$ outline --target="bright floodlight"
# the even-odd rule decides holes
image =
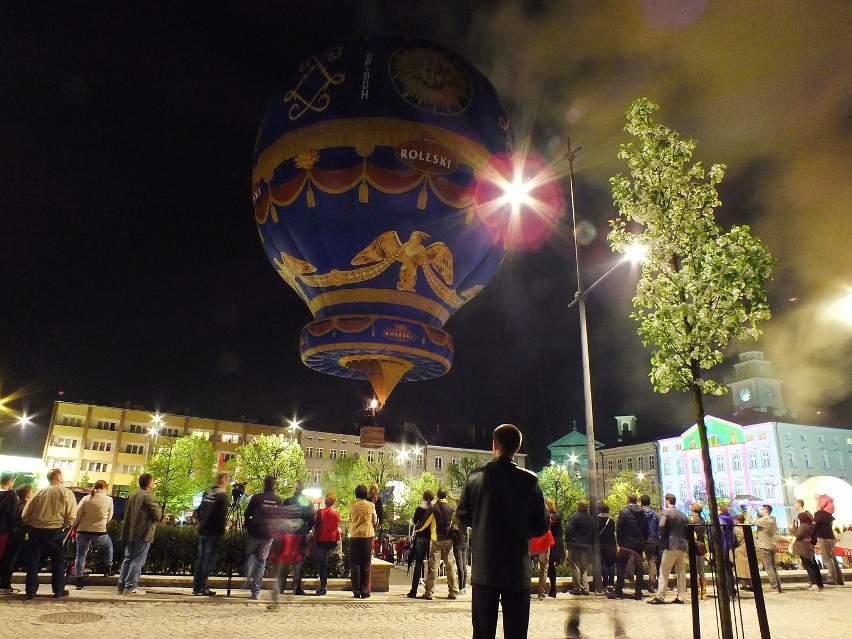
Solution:
[[[645,479],[645,475],[644,472],[641,472],[637,473],[637,478],[640,482],[641,481]]]
[[[32,423],[32,422],[25,413],[17,420],[17,425],[24,427]]]
[[[511,206],[512,214],[517,215],[522,207],[531,206],[532,200],[530,193],[534,183],[525,179],[521,172],[517,172],[511,182],[506,182],[502,185],[503,191],[503,200]]]
[[[578,460],[578,459],[577,455],[572,453],[569,457],[569,461],[572,463],[576,463]]]
[[[640,243],[634,242],[628,246],[624,253],[624,258],[636,264],[641,263],[645,258],[647,254],[647,247]]]
[[[159,431],[159,429],[157,428],[153,428],[149,430],[151,435],[156,437],[158,435]]]

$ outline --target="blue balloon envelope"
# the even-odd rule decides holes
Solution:
[[[346,41],[306,60],[269,105],[258,135],[253,176],[254,213],[263,248],[279,274],[305,302],[315,318],[300,334],[301,360],[311,368],[333,375],[369,379],[383,405],[397,382],[423,380],[444,374],[452,364],[453,340],[442,328],[452,314],[478,293],[494,275],[506,251],[507,208],[476,206],[475,192],[493,157],[511,152],[512,139],[506,115],[489,81],[466,61],[445,48],[414,38],[398,36],[373,36]]]

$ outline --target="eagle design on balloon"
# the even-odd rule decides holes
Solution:
[[[298,290],[302,289],[293,285],[300,281],[313,288],[338,287],[367,281],[378,276],[399,262],[399,275],[396,286],[397,290],[415,292],[419,269],[423,270],[425,279],[434,293],[447,304],[457,308],[473,297],[482,289],[482,285],[477,285],[458,294],[451,288],[454,278],[452,253],[445,243],[439,241],[424,246],[423,241],[429,239],[430,235],[423,231],[413,231],[407,241],[402,242],[396,231],[387,231],[379,236],[354,256],[350,263],[358,268],[347,270],[333,269],[327,273],[316,274],[317,269],[309,263],[282,252],[280,261],[275,259],[275,264],[282,278]]]

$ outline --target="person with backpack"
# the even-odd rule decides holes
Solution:
[[[627,505],[619,512],[616,525],[616,534],[618,546],[618,551],[616,563],[616,582],[614,591],[606,595],[610,599],[624,599],[623,591],[626,565],[630,559],[634,559],[635,569],[635,588],[633,598],[637,600],[642,600],[644,583],[641,556],[646,544],[649,534],[649,525],[644,509],[637,504],[637,496],[632,493],[627,495]]]
[[[647,519],[649,528],[649,532],[644,549],[644,555],[647,567],[648,577],[648,591],[652,593],[656,592],[655,585],[658,579],[658,572],[660,548],[659,531],[660,516],[650,505],[650,496],[644,493],[640,498],[640,503]]]
[[[457,569],[450,534],[452,518],[455,510],[448,502],[446,491],[440,487],[437,492],[437,501],[432,505],[428,516],[417,532],[428,529],[430,533],[430,545],[427,576],[425,582],[425,591],[421,598],[427,600],[432,600],[438,569],[439,562],[443,561],[446,568],[448,591],[448,599],[456,599],[458,592]]]

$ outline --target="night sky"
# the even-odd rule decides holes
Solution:
[[[349,2],[312,0],[304,2],[3,3],[0,13],[0,393],[21,392],[13,407],[38,416],[24,437],[1,425],[5,451],[40,452],[53,400],[142,405],[148,409],[227,419],[252,418],[271,423],[296,416],[312,429],[347,428],[372,393],[367,383],[333,378],[305,368],[298,357],[298,333],[311,314],[265,259],[252,218],[251,175],[255,136],[267,103],[305,57],[347,36],[379,31],[414,34],[445,45],[469,59],[494,82],[518,133],[550,160],[565,152],[566,137],[582,148],[575,163],[577,214],[598,233],[580,252],[587,285],[615,262],[606,240],[607,223],[614,215],[607,178],[626,169],[617,158],[628,103],[644,95],[661,105],[657,120],[699,141],[695,159],[728,165],[716,218],[724,227],[747,222],[780,262],[769,292],[774,316],[758,344],[732,344],[728,361],[710,374],[718,380],[729,374],[737,351],[762,349],[785,381],[785,399],[804,423],[852,424],[852,324],[839,320],[832,305],[852,287],[852,47],[849,2],[498,2]],[[453,369],[441,379],[397,386],[382,417],[390,423],[412,420],[435,440],[512,421],[524,430],[534,465],[547,461],[546,444],[584,422],[577,310],[565,310],[575,291],[573,238],[567,221],[537,253],[511,253],[490,285],[446,324],[457,345]],[[614,442],[615,415],[637,414],[640,436],[672,435],[693,421],[690,395],[655,395],[648,380],[649,358],[628,317],[637,274],[624,266],[595,291],[588,308],[597,439]],[[730,417],[732,401],[728,396],[707,402],[710,413]]]

